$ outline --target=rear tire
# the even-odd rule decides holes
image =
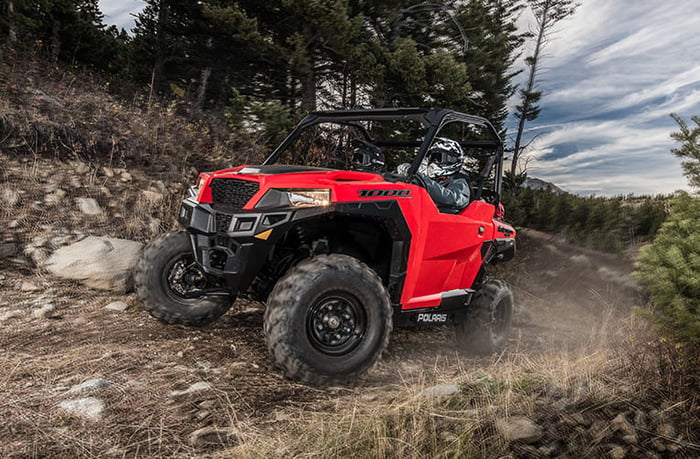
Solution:
[[[455,328],[458,345],[465,351],[480,355],[487,355],[493,353],[505,344],[511,329],[513,314],[513,297],[512,292],[508,285],[502,280],[491,280],[484,283],[481,288],[477,291],[466,315],[457,321]]]
[[[196,263],[192,251],[191,239],[185,231],[164,233],[147,245],[136,267],[134,278],[136,292],[144,307],[152,316],[165,323],[198,326],[209,324],[225,313],[231,306],[234,300],[231,296],[217,295],[204,295],[197,297],[190,296],[200,290],[214,286],[211,278],[206,275]]]
[[[361,261],[346,255],[332,254],[318,256],[301,262],[290,270],[277,282],[268,299],[264,322],[267,345],[274,363],[289,378],[313,385],[350,384],[372,367],[387,346],[392,326],[392,310],[388,294],[377,274]]]

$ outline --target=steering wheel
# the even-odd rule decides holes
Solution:
[[[408,183],[419,186],[423,188],[427,189],[427,185],[425,181],[422,176],[417,173],[408,179]]]

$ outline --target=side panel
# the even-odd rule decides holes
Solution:
[[[494,238],[494,223],[495,207],[491,204],[481,201],[474,201],[458,215],[440,213],[432,200],[424,188],[399,182],[395,183],[355,183],[335,187],[335,200],[340,201],[367,201],[395,200],[400,206],[411,233],[411,239],[403,291],[400,302],[404,310],[439,306],[443,301],[443,293],[471,288],[482,265],[482,245]],[[382,196],[375,192],[363,193],[363,190],[403,190],[410,191],[397,197],[392,193]]]
[[[413,241],[410,252],[405,285],[401,301],[403,309],[411,309],[437,306],[442,302],[441,292],[471,288],[482,264],[481,248],[484,242],[491,239],[494,231],[492,221],[495,209],[493,205],[480,201],[472,202],[461,214],[455,215],[440,213],[431,201],[422,207],[421,222],[412,222]]]

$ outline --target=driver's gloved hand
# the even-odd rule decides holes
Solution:
[[[402,176],[407,176],[409,168],[410,168],[410,163],[401,163],[396,169],[396,174]]]

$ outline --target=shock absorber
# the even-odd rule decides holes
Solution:
[[[308,239],[306,233],[304,229],[301,225],[299,225],[295,227],[295,231],[298,241],[298,247],[304,247],[308,249],[310,247]]]

